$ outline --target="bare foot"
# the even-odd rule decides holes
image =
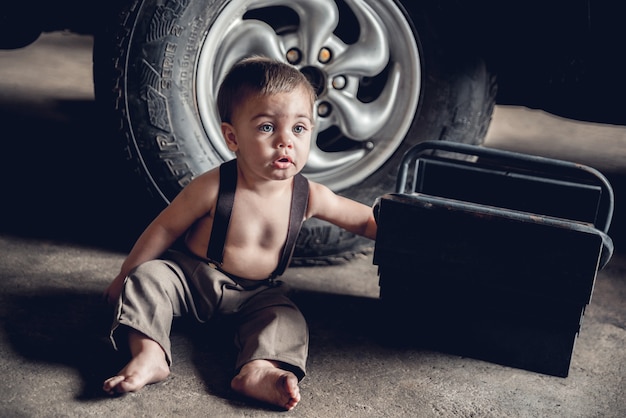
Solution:
[[[170,371],[163,351],[159,344],[134,330],[129,333],[129,341],[132,357],[131,361],[116,375],[106,380],[103,385],[103,390],[110,394],[117,394],[137,391],[149,384],[157,383],[166,379],[169,375]]]
[[[300,396],[297,377],[291,372],[279,368],[276,363],[264,360],[253,360],[242,367],[240,373],[232,380],[231,385],[232,389],[246,396],[290,410],[294,408],[300,400]]]

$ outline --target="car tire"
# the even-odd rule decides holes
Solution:
[[[317,138],[312,145],[311,157],[303,173],[312,180],[323,183],[339,193],[369,205],[380,195],[393,190],[399,161],[406,150],[423,140],[446,140],[480,145],[487,131],[495,101],[495,81],[480,58],[468,46],[467,36],[461,43],[453,33],[447,11],[439,6],[427,7],[412,1],[376,0],[264,1],[246,0],[184,1],[136,0],[127,3],[107,32],[95,36],[94,73],[97,101],[109,110],[116,133],[123,138],[126,155],[161,204],[166,204],[196,176],[233,157],[222,142],[214,99],[220,82],[232,64],[245,56],[261,54],[294,64],[306,74],[319,91],[316,107]],[[295,264],[337,263],[372,248],[371,242],[314,218],[305,222],[294,253]]]

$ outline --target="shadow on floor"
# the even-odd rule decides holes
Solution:
[[[109,135],[98,115],[94,101],[66,101],[51,103],[30,103],[26,104],[0,103],[0,123],[11,136],[3,139],[3,163],[0,168],[3,202],[3,215],[0,220],[0,230],[22,236],[94,245],[109,249],[127,251],[141,231],[160,209],[159,203],[152,199],[143,184],[127,165],[118,139]]]

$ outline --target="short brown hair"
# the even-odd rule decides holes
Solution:
[[[234,108],[251,95],[269,95],[286,92],[290,92],[300,86],[304,87],[309,94],[312,108],[316,99],[315,91],[306,77],[296,68],[291,65],[260,56],[254,56],[242,60],[235,64],[227,74],[220,87],[217,98],[217,104],[221,121],[231,123]]]

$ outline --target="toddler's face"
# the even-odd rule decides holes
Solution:
[[[304,166],[308,157],[313,127],[312,105],[304,87],[298,87],[291,92],[254,96],[247,99],[233,112],[232,123],[222,123],[222,131],[230,150],[235,152],[242,168],[264,179],[287,179],[299,172]]]

